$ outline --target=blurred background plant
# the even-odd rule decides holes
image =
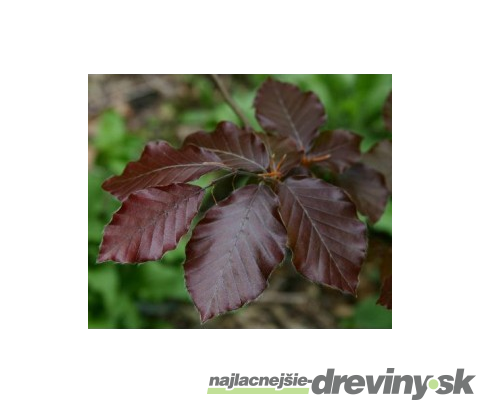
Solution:
[[[89,106],[88,163],[89,231],[88,308],[89,328],[392,328],[392,312],[376,304],[380,288],[380,272],[391,263],[392,221],[392,204],[390,200],[382,219],[370,228],[369,253],[361,274],[357,298],[309,282],[296,273],[289,261],[272,273],[269,287],[258,300],[230,314],[223,315],[202,325],[185,287],[183,275],[186,239],[176,249],[167,253],[162,260],[138,265],[121,265],[110,262],[95,264],[104,226],[110,221],[112,214],[121,204],[101,189],[102,182],[110,176],[121,173],[127,163],[138,158],[147,141],[160,139],[169,141],[173,146],[180,146],[187,135],[198,130],[212,130],[222,119],[240,123],[207,75],[89,75]],[[362,151],[367,150],[380,140],[391,137],[382,120],[382,107],[392,86],[392,75],[270,75],[279,80],[298,85],[301,89],[314,91],[325,105],[329,121],[324,129],[345,128],[363,136]],[[257,129],[252,105],[256,90],[269,75],[221,75],[222,80],[237,103]],[[219,200],[228,193],[231,182],[217,188]]]

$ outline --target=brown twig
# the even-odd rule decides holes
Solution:
[[[302,159],[302,164],[308,167],[309,166],[313,163],[317,163],[327,160],[331,157],[331,154],[320,155],[322,156],[311,157],[303,156]]]
[[[241,110],[227,91],[224,85],[219,76],[215,74],[210,75],[221,93],[226,102],[227,102],[234,112],[239,118],[243,124],[244,128],[250,128],[248,120]]]
[[[323,155],[311,158],[310,161],[313,162],[320,162],[329,159],[331,156],[331,154],[325,154],[327,155]]]

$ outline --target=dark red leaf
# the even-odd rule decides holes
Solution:
[[[314,177],[311,170],[305,166],[304,165],[300,165],[300,166],[295,167],[289,172],[289,176],[299,176],[310,177]]]
[[[383,175],[377,171],[359,162],[353,166],[342,174],[336,177],[336,184],[346,190],[361,213],[367,216],[372,223],[377,222],[381,217],[385,209],[389,197],[389,193]]]
[[[326,131],[321,133],[319,138],[310,152],[308,157],[314,164],[325,167],[336,173],[341,173],[359,160],[361,156],[360,147],[361,137],[349,131],[338,129],[339,130]],[[319,159],[321,162],[315,162],[315,159]],[[326,160],[321,158],[329,156]]]
[[[383,109],[383,115],[385,126],[391,133],[392,129],[392,93],[391,91],[385,102]]]
[[[286,240],[286,233],[278,212],[278,199],[268,186],[248,185],[236,191],[228,198],[209,210],[204,218],[195,228],[191,239],[187,246],[185,268],[186,284],[203,322],[219,314],[236,309],[258,297],[267,286],[267,280],[272,271],[284,259]]]
[[[110,260],[122,263],[137,263],[160,259],[164,253],[175,248],[179,240],[188,230],[191,222],[197,213],[203,198],[204,190],[196,186],[185,184],[174,184],[163,187],[155,187],[142,190],[130,195],[124,202],[120,209],[114,214],[110,223],[106,226],[99,255],[98,262]]]
[[[110,178],[103,183],[103,189],[114,195],[120,200],[124,200],[132,193],[150,187],[169,185],[169,184],[186,182],[197,179],[204,174],[216,169],[225,168],[225,166],[215,154],[207,150],[203,150],[197,147],[193,146],[186,147],[180,151],[173,148],[165,141],[148,143],[139,160],[135,162],[130,162],[121,175]]]
[[[200,132],[194,133],[186,138],[184,145],[195,145],[213,152],[219,157],[226,166],[236,169],[241,169],[256,172],[262,171],[266,173],[269,163],[268,153],[260,138],[251,132],[238,128],[235,124],[228,122],[221,122],[211,134],[204,132]]]
[[[356,208],[342,189],[315,178],[296,178],[289,179],[279,185],[280,212],[287,229],[289,246],[293,253],[293,262],[297,270],[313,282],[328,285],[350,293],[355,294],[358,281],[358,275],[366,254],[367,239],[365,226],[357,217]]]
[[[390,274],[383,282],[380,296],[377,301],[377,304],[381,305],[391,310],[392,308],[392,275]]]
[[[304,153],[298,150],[296,142],[290,137],[281,136],[263,133],[262,138],[268,149],[274,163],[273,168],[285,175],[293,168],[299,166],[302,157]]]
[[[370,259],[375,262],[379,269],[380,275],[381,289],[380,296],[377,301],[377,303],[389,309],[392,309],[392,246],[374,239],[370,241],[369,249]]]
[[[256,117],[261,126],[267,131],[275,133],[280,135],[292,137],[297,143],[300,149],[308,151],[315,137],[317,137],[319,128],[326,122],[326,116],[324,106],[316,95],[312,92],[302,92],[297,86],[268,79],[259,90],[255,99],[254,104],[256,111]]]
[[[383,140],[378,143],[367,153],[362,156],[362,162],[373,168],[379,172],[383,174],[388,190],[392,192],[392,140]]]

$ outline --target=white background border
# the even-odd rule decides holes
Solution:
[[[2,124],[2,278],[1,283],[2,328],[0,401],[9,402],[142,402],[181,401],[243,401],[245,396],[206,396],[209,376],[238,372],[252,376],[295,372],[312,377],[334,367],[337,374],[383,375],[387,367],[395,367],[397,373],[427,375],[453,374],[458,366],[477,376],[471,384],[477,396],[449,395],[441,397],[428,390],[422,401],[478,401],[480,368],[478,320],[479,248],[478,185],[479,159],[479,64],[477,59],[478,15],[467,2],[398,2],[398,7],[384,1],[289,2],[285,1],[175,1],[174,5],[139,0],[72,4],[63,2],[18,2],[2,6],[2,91],[1,96]],[[87,73],[200,73],[393,73],[395,98],[393,115],[395,204],[394,213],[394,330],[163,330],[87,330]],[[311,399],[335,401],[385,401],[386,396],[361,394],[353,396],[247,396],[248,401],[275,401]],[[410,396],[388,396],[389,400],[408,401]]]

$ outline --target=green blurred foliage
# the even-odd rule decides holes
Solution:
[[[340,324],[340,326],[346,328],[369,329],[392,329],[392,312],[379,305],[376,305],[376,298],[368,297],[359,301],[355,306],[354,311],[352,316],[343,320]]]
[[[134,135],[128,133],[124,119],[116,112],[112,110],[108,110],[103,113],[100,118],[96,135],[94,139],[93,144],[98,153],[96,161],[96,165],[100,168],[104,168],[106,172],[118,174],[122,172],[127,162],[138,158],[141,151],[144,145],[144,141],[141,137]]]
[[[379,232],[383,232],[391,236],[392,236],[392,200],[390,199],[386,207],[385,211],[383,215],[379,221],[373,225],[373,229]]]
[[[89,262],[88,285],[89,328],[124,328],[171,327],[170,324],[159,321],[149,321],[139,313],[139,304],[158,303],[164,301],[172,301],[191,302],[184,285],[182,265],[184,259],[185,241],[175,250],[167,253],[161,261],[135,265],[121,265],[110,263],[95,264],[105,224],[109,222],[113,213],[121,206],[118,201],[100,188],[103,181],[111,175],[120,173],[128,162],[138,158],[146,140],[127,132],[124,119],[115,111],[105,111],[100,118],[97,134],[92,143],[98,152],[94,167],[89,173],[89,209],[88,213],[89,225]]]
[[[95,264],[104,227],[110,220],[112,215],[119,207],[120,203],[100,188],[105,179],[112,175],[121,173],[128,162],[138,159],[146,142],[152,138],[161,137],[178,146],[180,142],[171,129],[164,129],[161,136],[152,135],[163,123],[153,116],[138,132],[130,133],[123,117],[114,110],[106,110],[99,118],[96,134],[90,143],[96,150],[95,164],[88,174],[89,219],[88,238],[89,269],[88,274],[88,298],[89,328],[171,328],[174,324],[166,322],[156,315],[145,315],[141,307],[157,306],[162,303],[191,303],[183,278],[183,267],[186,239],[173,251],[167,253],[162,260],[138,265],[122,265],[111,263]],[[271,77],[297,85],[304,90],[314,91],[325,105],[329,120],[325,129],[344,128],[354,131],[363,137],[362,150],[367,150],[380,140],[392,136],[384,128],[381,112],[385,100],[392,86],[392,75],[271,75]],[[184,100],[181,105],[169,103],[164,105],[163,112],[175,120],[172,124],[211,130],[221,121],[226,119],[240,124],[237,117],[219,95],[209,78],[203,75],[186,75],[182,77],[194,92],[195,96],[190,103]],[[353,316],[340,322],[339,326],[350,328],[391,328],[391,312],[375,304],[376,298],[371,297],[358,302],[355,307]],[[233,97],[246,114],[256,129],[260,129],[254,118],[253,102],[257,88],[269,75],[237,75],[233,83],[224,77]],[[371,229],[392,235],[392,206],[390,201],[385,214]],[[215,195],[217,201],[226,196],[219,185],[219,191]],[[212,178],[201,178],[197,184],[204,185]],[[233,186],[238,187],[244,184],[241,177]],[[205,202],[204,208],[212,203],[211,199]]]

